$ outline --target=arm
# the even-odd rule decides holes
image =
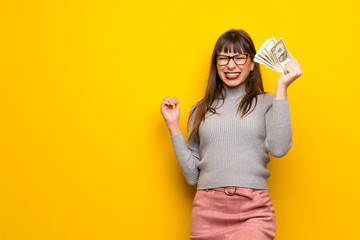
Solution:
[[[266,127],[266,133],[265,146],[268,151],[273,156],[279,158],[285,156],[292,146],[293,144],[292,138],[293,132],[292,132],[290,115],[288,97],[278,99],[272,96],[272,103],[268,109],[265,115]]]
[[[293,144],[292,139],[293,132],[292,132],[288,98],[287,93],[287,89],[292,82],[302,75],[302,71],[298,60],[289,60],[285,65],[284,69],[284,73],[279,77],[277,85],[275,98],[273,97],[271,106],[267,110],[265,118],[266,124],[266,133],[265,146],[272,156],[277,157],[283,157],[289,151]]]
[[[193,185],[197,184],[199,175],[199,170],[196,165],[201,159],[200,155],[199,146],[200,145],[199,141],[190,141],[187,145],[183,135],[180,130],[176,135],[171,135],[171,139],[176,156],[185,177],[189,185]],[[189,129],[191,132],[193,121],[195,116],[195,112],[194,112],[189,122]],[[194,107],[194,105],[191,109],[191,112]]]

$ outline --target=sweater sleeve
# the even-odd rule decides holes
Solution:
[[[293,145],[292,136],[293,135],[290,116],[289,105],[288,97],[281,99],[275,99],[275,95],[272,93],[272,103],[266,112],[265,118],[266,124],[266,131],[265,146],[268,151],[273,156],[279,158],[285,156],[292,146]]]
[[[189,185],[193,185],[197,184],[199,175],[199,170],[196,164],[201,160],[199,148],[200,142],[192,140],[186,144],[183,134],[180,131],[180,133],[171,137],[171,139],[176,156],[185,177]],[[189,121],[189,130],[191,131],[195,115],[195,111],[191,117]],[[195,104],[191,109],[192,112],[193,107],[194,109]]]

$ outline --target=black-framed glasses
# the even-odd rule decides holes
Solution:
[[[228,64],[231,58],[232,59],[233,59],[235,63],[235,64],[240,65],[244,65],[247,61],[249,54],[243,53],[245,54],[239,54],[229,57],[231,56],[221,55],[217,55],[216,60],[217,64],[221,66],[224,66]]]

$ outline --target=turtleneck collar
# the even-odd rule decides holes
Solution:
[[[237,98],[242,96],[246,93],[245,89],[245,85],[238,87],[230,87],[224,88],[223,87],[222,92],[225,96],[225,91],[226,93],[226,99],[230,99]]]

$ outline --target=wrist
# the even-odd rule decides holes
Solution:
[[[170,132],[171,136],[173,136],[179,134],[181,131],[179,125],[179,123],[177,122],[172,122],[174,123],[169,123],[168,126],[168,128]]]
[[[288,85],[287,84],[280,81],[278,81],[277,84],[276,88],[279,89],[287,89],[288,87]]]
[[[276,94],[275,98],[278,99],[283,99],[287,97],[287,87],[286,85],[278,84],[276,88]]]

